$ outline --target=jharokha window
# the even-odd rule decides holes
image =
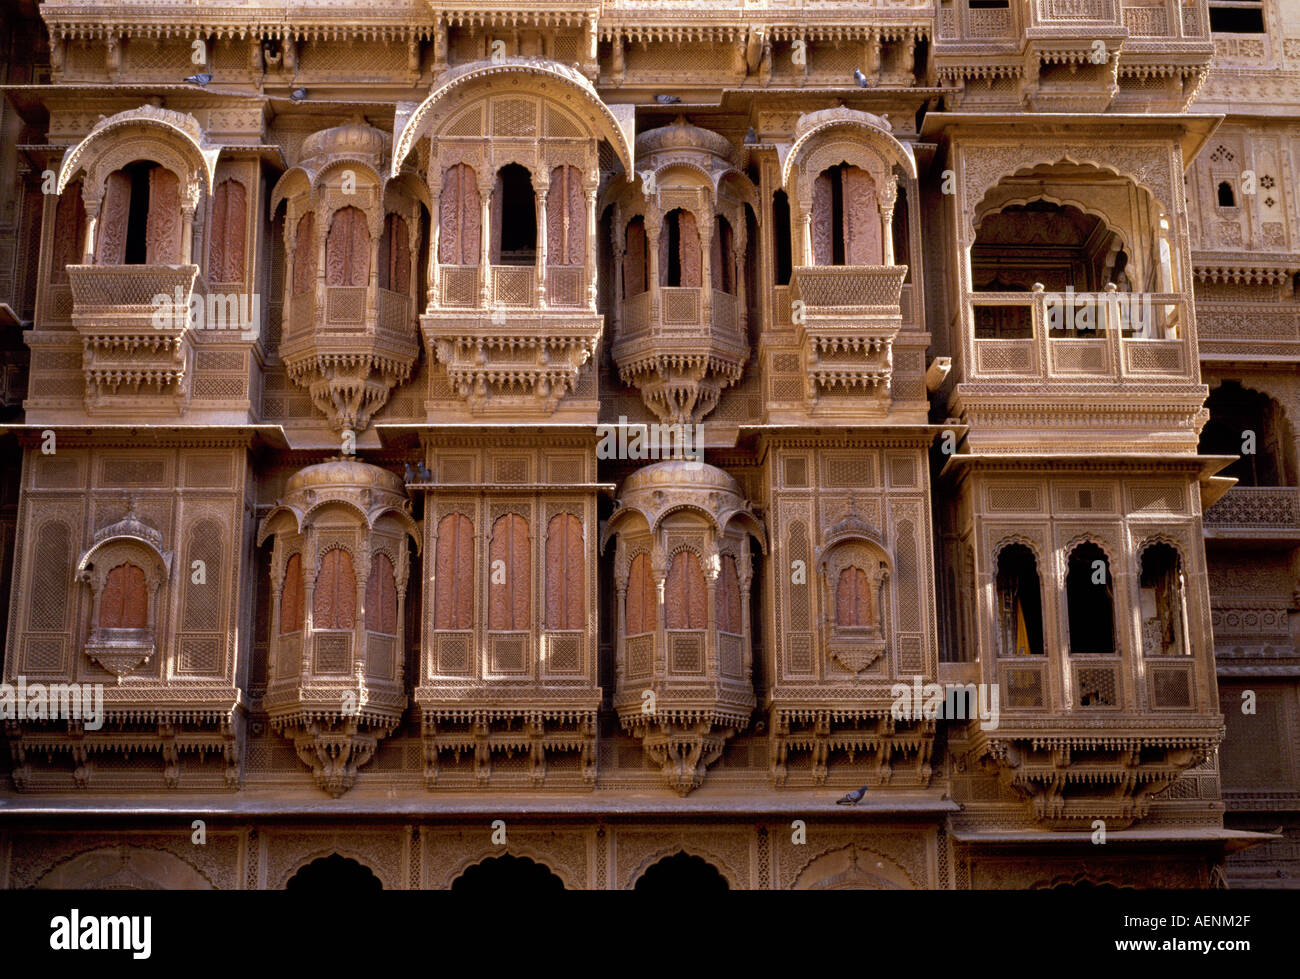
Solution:
[[[471,628],[474,584],[473,577],[474,547],[472,522],[465,514],[446,514],[439,522],[435,564],[435,630],[467,630]]]
[[[1190,652],[1186,643],[1186,612],[1184,579],[1179,553],[1166,543],[1153,543],[1145,548],[1141,553],[1140,599],[1143,656],[1170,656],[1185,655]]]
[[[333,287],[365,287],[368,282],[370,258],[370,236],[364,213],[358,208],[349,206],[341,209],[334,214],[326,244],[326,262],[327,284]]]
[[[999,656],[1039,655],[1043,654],[1041,595],[1039,577],[1033,552],[1023,545],[1013,544],[1002,549],[998,554],[997,587]]]
[[[303,624],[304,600],[304,587],[301,558],[299,554],[293,554],[286,563],[284,581],[280,601],[279,631],[282,636],[300,631]]]
[[[675,555],[671,564],[665,589],[665,606],[666,628],[672,630],[695,630],[707,628],[707,602],[705,578],[699,561],[694,552],[680,551]]]
[[[546,629],[551,630],[576,630],[584,627],[583,577],[584,559],[582,527],[577,515],[564,513],[555,516],[549,521],[546,548]]]
[[[551,173],[546,205],[547,227],[547,264],[554,266],[580,266],[585,264],[586,230],[586,210],[580,169],[567,165],[554,168]]]
[[[1116,653],[1114,621],[1114,595],[1111,572],[1105,553],[1097,544],[1081,543],[1069,555],[1066,583],[1070,644],[1071,654],[1112,654]]]
[[[440,264],[457,265],[478,265],[480,260],[480,247],[481,199],[475,171],[466,164],[457,164],[444,170],[442,191],[439,200],[439,225],[438,260]]]
[[[657,604],[655,587],[648,554],[642,552],[631,561],[625,604],[625,635],[632,636],[650,632],[655,629]]]
[[[407,222],[399,215],[390,212],[385,218],[384,230],[380,246],[380,287],[399,294],[409,296],[410,292],[410,248]]]
[[[387,635],[395,635],[397,631],[397,594],[393,564],[386,554],[378,553],[372,559],[366,594],[366,630]]]
[[[180,263],[182,226],[179,179],[168,169],[147,161],[138,161],[110,174],[106,182],[101,209],[96,255],[97,264],[105,265],[139,264],[156,265],[174,265]]]
[[[219,183],[213,196],[212,226],[210,236],[209,277],[214,283],[241,282],[244,277],[246,218],[246,191],[242,182],[234,179],[226,179]]]
[[[877,625],[877,612],[869,575],[862,569],[853,565],[841,569],[836,590],[836,625],[841,628],[869,628]]]
[[[865,170],[846,164],[841,164],[823,171],[814,182],[812,212],[813,264],[862,266],[879,265],[882,259],[881,225],[874,181]]]
[[[148,592],[144,571],[132,564],[122,564],[112,568],[106,578],[100,600],[99,627],[103,629],[145,629],[148,625]]]
[[[531,583],[529,528],[526,519],[518,514],[504,514],[495,521],[489,546],[490,614],[489,630],[498,631],[516,631],[529,629],[531,625],[530,605]]]
[[[695,217],[691,212],[678,208],[669,212],[665,217],[659,240],[659,266],[661,286],[699,288],[702,284],[702,266],[699,234]]]
[[[355,625],[356,581],[351,555],[340,547],[326,551],[322,558],[313,593],[313,629],[350,630]]]

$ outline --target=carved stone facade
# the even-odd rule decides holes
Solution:
[[[2,720],[0,887],[283,888],[342,881],[340,865],[384,888],[508,887],[526,879],[569,888],[946,889],[1079,886],[1295,886],[1300,864],[1300,15],[1272,0],[1224,20],[1216,0],[825,0],[814,5],[611,1],[473,11],[422,0],[310,5],[222,0],[198,5],[60,0],[2,22],[9,84],[0,111],[0,559],[5,685],[95,694]],[[216,810],[205,845],[126,813],[145,796],[160,814]],[[1109,832],[1105,857],[1081,852],[1098,819]],[[808,820],[808,843],[791,838],[790,812]],[[117,810],[111,831],[85,809]],[[855,810],[834,803],[865,785]]]

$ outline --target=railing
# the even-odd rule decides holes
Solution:
[[[303,333],[308,333],[312,332],[315,309],[315,288],[310,288],[302,294],[291,298],[289,304],[290,320],[282,332],[282,341]]]
[[[1300,487],[1258,487],[1236,486],[1207,509],[1203,519],[1206,525],[1215,529],[1280,530],[1300,535]]]
[[[651,322],[650,303],[653,289],[622,300],[620,338],[626,340],[646,332],[674,336],[691,335],[709,331],[718,334],[735,334],[740,330],[738,296],[717,290],[708,290],[712,307],[710,321],[705,321],[705,289],[693,287],[658,287],[659,315],[657,322]]]
[[[802,301],[805,309],[822,308],[838,310],[888,308],[897,309],[900,305],[903,282],[908,270],[906,265],[888,266],[801,266],[793,270],[790,294],[793,300]]]
[[[536,265],[494,265],[489,267],[490,307],[539,308],[540,302]],[[440,265],[438,269],[439,283],[439,305],[443,308],[477,308],[481,306],[479,266]],[[585,292],[586,268],[581,266],[554,266],[546,268],[546,306],[564,308],[587,307]]]
[[[1117,23],[1119,19],[1118,0],[1037,0],[1035,7],[1035,24],[1067,25],[1101,23]]]
[[[326,303],[325,330],[341,329],[352,331],[364,326],[367,301],[367,287],[335,286],[326,288]]]
[[[1193,364],[1183,325],[1183,296],[1176,294],[1037,292],[1033,293],[973,293],[970,297],[974,351],[973,372],[1005,376],[1116,376],[1123,375],[1189,377]]]
[[[547,271],[546,282],[547,286],[546,295],[548,305],[559,307],[575,307],[585,305],[583,293],[584,275],[584,267],[549,267]]]
[[[650,324],[649,314],[650,310],[650,294],[648,290],[624,300],[621,307],[621,332],[624,338],[629,338],[649,332]]]
[[[460,308],[471,308],[479,306],[479,266],[464,266],[442,265],[438,268],[440,280],[439,284],[440,302],[443,307]]]
[[[492,302],[494,306],[517,307],[532,307],[537,305],[536,276],[536,267],[531,265],[500,265],[490,267]]]
[[[700,323],[701,309],[701,289],[692,287],[659,287],[661,322],[664,327],[679,326],[699,327]]]
[[[146,310],[150,315],[159,307],[155,297],[164,296],[166,301],[184,308],[193,293],[205,294],[206,290],[196,265],[175,266],[121,265],[75,265],[67,267],[75,315],[84,315],[95,310],[123,314]]]
[[[407,296],[381,288],[378,295],[378,306],[377,329],[381,337],[408,338],[413,335],[411,315],[411,301]]]
[[[1016,36],[1016,25],[1011,8],[969,8],[965,0],[956,0],[954,7],[940,9],[939,42],[948,41],[979,40],[1010,40]]]

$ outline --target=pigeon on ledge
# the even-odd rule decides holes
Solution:
[[[675,104],[681,101],[679,97],[673,95],[657,94],[654,97],[656,102],[663,105]]]
[[[866,75],[859,69],[855,67],[853,74],[854,80],[858,87],[865,88],[869,87],[869,81]]]
[[[186,77],[183,81],[200,87],[204,87],[212,80],[213,75],[209,73],[199,73]]]
[[[847,794],[843,797],[836,801],[838,805],[857,805],[868,791],[868,786],[864,786]]]

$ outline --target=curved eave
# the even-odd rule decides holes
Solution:
[[[190,132],[164,119],[134,114],[138,110],[130,110],[110,118],[65,152],[59,171],[57,193],[62,194],[75,175],[85,169],[84,158],[93,155],[91,151],[108,137],[125,129],[139,127],[159,129],[172,137],[177,137],[190,147],[202,163],[200,170],[205,179],[205,190],[211,194],[217,160],[222,147],[207,145],[196,140]]]

